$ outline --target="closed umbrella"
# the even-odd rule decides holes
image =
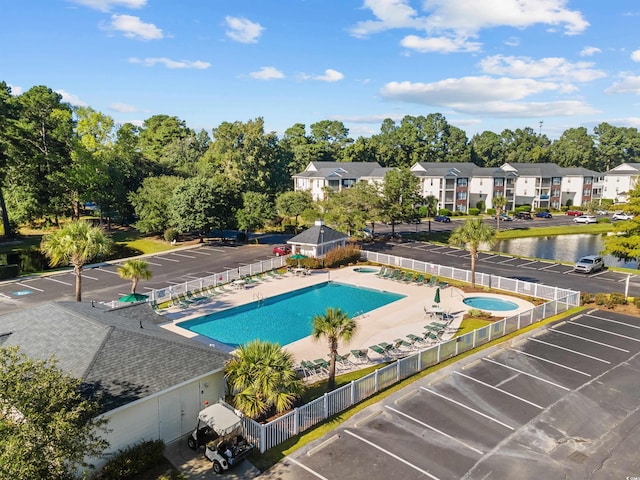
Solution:
[[[300,260],[308,258],[307,256],[303,254],[298,253],[288,257],[291,259],[298,260],[298,268],[300,268]]]
[[[121,302],[137,302],[146,300],[148,297],[148,295],[137,293],[132,293],[119,298],[120,303]]]
[[[434,299],[434,303],[439,304],[440,302],[440,288],[437,288],[436,291]]]

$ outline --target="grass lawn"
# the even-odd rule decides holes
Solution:
[[[559,235],[582,234],[597,234],[609,232],[613,229],[612,223],[598,223],[596,224],[579,224],[564,226],[541,227],[537,226],[533,228],[521,228],[513,230],[507,230],[498,232],[496,238],[499,239],[506,239],[530,237],[553,236]]]

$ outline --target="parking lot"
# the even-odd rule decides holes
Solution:
[[[538,332],[528,338],[503,344],[418,381],[359,413],[320,439],[293,453],[262,477],[276,479],[378,479],[401,478],[460,479],[543,479],[576,478],[607,479],[640,476],[640,463],[637,452],[640,441],[640,384],[637,380],[640,369],[640,322],[637,318],[594,309]]]

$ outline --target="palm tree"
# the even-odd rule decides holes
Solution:
[[[424,204],[427,210],[428,224],[428,228],[429,234],[431,231],[431,219],[435,214],[438,203],[438,198],[433,195],[429,195],[424,199]]]
[[[492,199],[492,204],[496,211],[496,216],[497,224],[496,231],[500,232],[499,231],[500,217],[504,209],[507,204],[507,199],[503,196],[497,196]]]
[[[336,358],[339,341],[343,341],[348,342],[353,336],[357,330],[357,322],[339,308],[327,308],[325,314],[314,316],[312,320],[312,338],[315,340],[325,337],[328,341],[330,358],[329,365],[329,372],[327,390],[331,391],[335,385]]]
[[[241,346],[234,353],[232,358],[225,365],[225,375],[234,406],[248,416],[254,419],[265,416],[274,409],[277,414],[290,409],[302,391],[302,384],[294,368],[292,355],[288,352],[282,350],[279,344],[259,340],[255,340]]]
[[[153,274],[149,267],[149,265],[147,261],[136,259],[130,259],[123,263],[117,270],[120,277],[127,280],[132,280],[131,294],[135,294],[139,280],[148,280],[152,278]]]
[[[471,285],[475,288],[475,271],[478,249],[482,242],[490,246],[494,244],[496,232],[490,225],[486,224],[480,219],[469,219],[461,226],[453,230],[449,238],[449,244],[460,247],[464,247],[469,250],[471,258]]]
[[[83,265],[89,261],[99,256],[107,255],[111,252],[112,241],[100,227],[92,227],[85,221],[72,221],[67,223],[60,229],[43,237],[40,248],[41,252],[48,258],[51,266],[72,265],[76,276],[75,289],[75,298],[77,302],[81,302],[81,274]]]

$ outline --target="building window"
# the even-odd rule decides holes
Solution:
[[[457,199],[460,200],[466,200],[467,198],[467,192],[463,192],[465,191],[461,192],[457,192]]]
[[[591,194],[591,190],[589,189],[584,189],[583,191],[583,195],[586,197],[590,196]]]
[[[561,183],[561,178],[559,177],[553,177],[552,180],[553,185],[560,185]]]
[[[497,186],[502,187],[504,184],[504,179],[502,178],[495,178],[494,181],[494,186]]]
[[[585,177],[584,180],[585,185],[589,185],[592,184],[592,177]]]
[[[467,178],[461,178],[457,179],[457,185],[460,186],[467,186]]]

